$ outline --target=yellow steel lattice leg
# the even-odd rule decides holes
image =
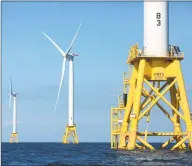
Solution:
[[[16,133],[12,133],[10,139],[10,143],[18,143],[18,134]]]
[[[180,96],[183,109],[183,111],[185,119],[186,126],[189,140],[189,144],[192,149],[192,125],[190,117],[190,113],[187,97],[185,88],[184,81],[182,74],[180,63],[177,59],[175,62],[176,66],[178,69],[177,77],[178,81],[178,85],[179,91]]]
[[[175,84],[174,87],[173,85],[170,89],[170,92],[171,102],[174,107],[179,111],[179,103],[177,99],[177,92]],[[181,132],[180,120],[180,116],[179,118],[178,114],[175,113],[173,109],[172,111],[173,115],[174,122],[173,120],[174,124],[174,132]],[[176,143],[177,143],[184,137],[180,136],[176,136],[175,139],[176,139]],[[187,146],[183,143],[180,147],[179,145],[179,149],[185,149],[186,147]]]
[[[120,143],[119,147],[121,148],[125,148],[126,144],[126,136],[125,132],[126,133],[128,129],[128,125],[130,118],[129,119],[131,111],[133,104],[133,100],[135,88],[137,73],[137,64],[136,64],[133,69],[133,72],[131,77],[130,86],[128,98],[127,103],[125,110],[124,117],[122,125],[120,139]]]
[[[75,125],[73,126],[68,126],[67,124],[66,129],[66,131],[63,137],[62,142],[62,143],[66,144],[72,142],[76,144],[78,143],[77,133],[76,130],[76,126]],[[72,137],[72,140],[68,139],[71,137]]]
[[[134,99],[133,104],[133,116],[136,116],[134,117],[133,117],[130,125],[129,140],[128,145],[128,149],[133,150],[131,149],[135,149],[136,141],[137,132],[138,124],[139,108],[140,110],[141,97],[143,82],[144,77],[145,65],[146,61],[143,59],[142,59],[139,64],[139,70],[138,72],[137,83],[135,91]]]

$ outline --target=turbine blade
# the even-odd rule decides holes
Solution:
[[[12,83],[11,78],[10,76],[9,84],[10,90],[9,94],[10,94],[9,100],[9,104],[8,108],[10,108],[11,101],[12,95]]]
[[[69,47],[66,52],[66,56],[68,54],[71,49],[74,42],[77,36],[83,21],[83,19],[82,19],[77,31]]]
[[[10,76],[9,87],[10,85],[10,92],[12,95],[12,80]]]
[[[66,54],[53,40],[48,36],[48,35],[43,32],[42,32],[49,40],[57,49],[65,58]]]
[[[57,106],[58,100],[60,95],[60,91],[61,89],[64,76],[65,70],[66,57],[64,57],[63,62],[62,70],[60,84],[59,89],[56,102],[54,110],[54,114],[52,115],[55,115],[55,113]]]
[[[10,92],[9,103],[8,109],[9,107],[10,109],[11,99],[12,97]]]

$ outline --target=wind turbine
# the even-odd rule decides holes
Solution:
[[[17,122],[16,118],[17,120],[17,111],[16,113],[17,107],[16,102],[16,98],[19,93],[13,93],[12,86],[12,81],[10,76],[9,87],[10,85],[10,92],[8,93],[10,93],[9,97],[10,95],[9,100],[9,109],[11,104],[11,100],[13,97],[13,131],[10,138],[10,143],[18,143],[18,136],[16,122]]]
[[[58,101],[60,95],[60,91],[62,86],[63,79],[64,77],[66,60],[70,61],[69,62],[69,106],[68,123],[66,127],[66,131],[62,140],[63,143],[69,143],[68,139],[71,135],[73,137],[74,143],[78,143],[77,135],[76,130],[76,126],[74,123],[74,79],[73,81],[74,75],[73,64],[74,56],[78,56],[78,54],[75,54],[70,52],[74,42],[77,36],[79,31],[82,24],[82,20],[75,35],[66,52],[63,51],[56,43],[56,42],[51,39],[48,35],[43,32],[43,33],[56,48],[62,55],[63,56],[63,60],[62,71],[61,76],[59,89],[55,106],[54,111],[54,115],[56,110]]]

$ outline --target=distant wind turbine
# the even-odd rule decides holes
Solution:
[[[16,98],[19,93],[13,93],[12,86],[12,81],[10,76],[9,87],[10,85],[10,91],[9,95],[10,93],[9,97],[10,95],[9,100],[9,109],[11,104],[11,100],[13,97],[13,130],[12,134],[10,138],[10,143],[16,142],[17,144],[18,140],[18,135],[16,129],[17,131],[17,125],[16,127],[17,121],[17,114],[16,110],[17,112]]]
[[[69,115],[68,124],[66,127],[66,136],[63,140],[63,143],[67,143],[67,141],[65,141],[69,135],[72,135],[74,137],[75,143],[78,143],[76,135],[76,128],[74,124],[74,79],[73,81],[74,75],[73,64],[74,56],[78,56],[78,54],[75,54],[70,52],[73,45],[81,27],[82,23],[83,20],[82,20],[75,35],[66,52],[65,52],[60,48],[56,42],[51,39],[48,35],[43,32],[42,32],[56,48],[61,54],[63,57],[63,61],[61,77],[60,82],[59,89],[57,97],[56,102],[54,109],[54,116],[57,107],[58,101],[59,98],[62,85],[65,71],[65,67],[66,61],[67,59],[69,62]],[[74,135],[70,134],[70,132],[74,132]]]

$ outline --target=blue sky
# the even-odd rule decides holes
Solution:
[[[128,69],[126,62],[129,46],[138,42],[141,48],[143,45],[143,2],[2,2],[2,117],[2,141],[8,141],[12,130],[10,123],[12,120],[12,108],[8,109],[9,92],[8,79],[12,75],[13,85],[13,90],[20,93],[18,97],[18,130],[20,142],[60,142],[64,133],[68,118],[68,64],[66,67],[64,82],[55,117],[53,117],[54,104],[56,100],[60,78],[62,63],[62,57],[60,54],[41,33],[43,31],[53,38],[65,51],[73,38],[82,17],[84,20],[81,29],[72,50],[81,55],[75,58],[74,64],[75,76],[75,122],[77,126],[78,137],[80,142],[110,142],[110,106],[117,106],[117,94],[121,93],[123,89],[122,82],[122,73]],[[185,59],[182,63],[182,67],[188,94],[189,104],[192,105],[192,95],[190,95],[192,87],[192,80],[189,74],[192,61],[191,48],[192,30],[192,2],[171,2],[169,5],[169,44],[178,45],[185,54]],[[161,123],[161,131],[172,130],[172,127],[168,126],[169,122],[162,123],[158,113],[154,113],[153,119],[156,123],[148,128],[158,131],[158,124]],[[161,137],[153,141],[161,141]]]

